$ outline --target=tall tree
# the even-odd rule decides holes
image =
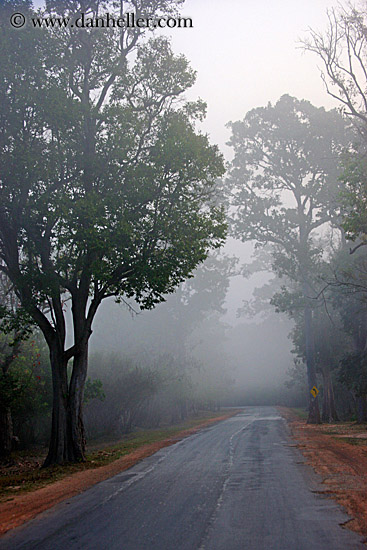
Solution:
[[[322,375],[322,422],[334,422],[339,420],[335,403],[333,378],[339,365],[339,361],[345,352],[347,338],[341,326],[339,317],[329,302],[327,303],[324,294],[320,300],[315,299],[312,311],[312,327],[314,362],[316,372]],[[272,296],[271,302],[278,311],[284,312],[296,323],[291,333],[294,349],[291,351],[297,355],[296,364],[306,359],[305,336],[304,300],[302,289],[299,285],[291,281]],[[317,288],[318,284],[317,277],[321,275],[316,273],[313,282],[313,288]]]
[[[8,15],[16,7],[32,16],[29,3],[8,0],[1,8],[0,115],[0,252],[6,275],[10,278],[23,305],[43,332],[50,351],[54,397],[50,447],[45,465],[85,459],[85,444],[82,407],[88,360],[88,344],[94,318],[101,301],[110,296],[120,299],[133,296],[142,308],[152,308],[188,276],[206,257],[210,249],[222,245],[225,232],[224,212],[212,199],[217,177],[223,174],[223,160],[216,147],[209,144],[207,137],[195,131],[195,121],[204,116],[205,106],[202,102],[176,104],[184,91],[194,83],[195,76],[184,57],[174,55],[166,38],[156,38],[139,44],[144,34],[142,29],[78,29],[74,26],[58,30],[34,29],[30,25],[21,31],[9,28]],[[71,0],[67,2],[48,0],[46,4],[48,13],[75,18],[83,12],[89,17],[103,16],[102,10],[114,13],[115,2]],[[150,17],[174,12],[181,2],[172,0],[137,0],[120,6]],[[65,300],[71,304],[73,345],[66,347]],[[73,359],[70,381],[67,375],[67,364]],[[47,302],[50,314],[43,313],[42,306]]]
[[[316,383],[312,319],[313,299],[316,295],[311,276],[315,262],[322,252],[313,238],[324,224],[333,223],[337,214],[339,155],[346,140],[344,120],[337,112],[314,107],[307,101],[300,101],[285,94],[276,104],[250,111],[242,121],[229,124],[233,133],[229,143],[234,148],[235,154],[227,184],[231,191],[235,210],[232,221],[232,235],[244,241],[253,240],[257,246],[272,244],[273,269],[280,276],[285,275],[300,284],[303,300],[304,332],[309,391]],[[309,423],[320,423],[318,400],[309,393]]]
[[[342,382],[353,394],[356,404],[356,415],[359,422],[367,422],[367,399],[366,372],[367,326],[367,308],[366,304],[367,282],[367,257],[365,248],[359,247],[351,257],[347,242],[342,249],[337,251],[331,261],[333,276],[329,276],[329,285],[327,292],[334,309],[338,312],[345,332],[351,340],[349,346],[344,346],[344,351],[341,363],[340,377]]]
[[[342,226],[346,233],[346,238],[356,243],[353,247],[349,246],[352,254],[367,243],[366,235],[367,227],[366,209],[367,199],[366,164],[367,138],[367,36],[366,32],[367,14],[366,6],[361,4],[357,7],[349,2],[346,6],[340,5],[336,8],[328,11],[328,25],[324,33],[310,29],[308,37],[302,42],[305,50],[315,53],[322,62],[322,76],[328,93],[339,102],[342,111],[358,130],[359,141],[344,159],[344,168],[342,177],[343,189],[342,199],[343,221]],[[364,302],[364,294],[366,286],[366,271],[361,265],[361,258],[345,260],[345,251],[340,251],[339,258],[343,256],[344,274],[339,271],[331,282],[339,298],[336,302],[346,329],[353,336],[354,348],[351,359],[343,361],[344,379],[350,385],[350,378],[344,369],[355,364],[361,365],[360,360],[367,348],[366,334],[367,330]],[[367,405],[365,389],[358,388],[359,383],[357,379],[352,384],[357,393],[357,415],[360,421],[367,420]],[[344,269],[349,262],[349,269]]]

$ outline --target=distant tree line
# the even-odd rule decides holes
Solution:
[[[308,422],[334,421],[353,413],[359,422],[367,421],[367,248],[367,12],[348,6],[329,11],[329,27],[324,34],[311,31],[303,46],[324,62],[323,77],[327,90],[341,105],[331,112],[285,94],[276,103],[251,110],[242,121],[230,123],[234,158],[221,187],[224,165],[222,155],[195,126],[206,115],[203,101],[186,102],[182,95],[195,81],[195,74],[184,56],[174,54],[166,37],[149,38],[147,29],[35,29],[30,26],[15,30],[9,25],[9,14],[18,11],[30,17],[36,12],[30,0],[3,0],[0,9],[0,455],[8,456],[13,446],[48,441],[49,451],[44,465],[85,460],[86,436],[126,433],[137,427],[151,427],[179,421],[201,409],[216,409],[232,382],[223,369],[207,369],[192,357],[188,343],[205,319],[225,333],[220,321],[230,277],[235,273],[235,260],[209,253],[223,245],[228,227],[233,238],[255,242],[257,269],[272,269],[275,281],[248,306],[258,310],[271,306],[293,320],[292,342],[295,359],[290,381],[305,389],[309,407]],[[92,354],[88,370],[89,342],[95,317],[102,302],[110,298],[126,303],[129,299],[143,311],[167,300],[165,314],[170,320],[170,337],[176,344],[172,353],[155,354],[146,362],[115,354]],[[46,14],[76,18],[83,12],[92,17],[122,9],[151,17],[177,14],[182,0],[139,0],[120,2],[92,0],[47,0]],[[228,221],[223,203],[228,205]]]
[[[232,131],[230,143],[234,150],[234,157],[226,182],[232,213],[230,222],[232,235],[244,241],[251,240],[257,244],[258,269],[270,268],[274,274],[272,304],[278,312],[283,312],[295,322],[292,337],[296,364],[291,374],[293,381],[302,382],[302,365],[306,366],[307,391],[309,406],[308,423],[318,423],[322,420],[332,422],[351,413],[361,422],[367,421],[367,220],[367,37],[366,33],[367,11],[348,6],[328,11],[329,27],[323,35],[311,30],[302,47],[315,53],[325,66],[322,75],[328,93],[339,102],[340,108],[329,111],[312,106],[309,102],[284,95],[276,104],[251,110],[242,121],[229,124]],[[322,400],[322,414],[319,407],[320,396]]]

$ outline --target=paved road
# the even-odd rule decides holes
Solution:
[[[339,526],[348,519],[332,500],[327,499],[318,493],[318,481],[290,439],[285,421],[271,407],[246,407],[241,414],[202,431],[168,448],[162,450],[130,469],[53,508],[0,540],[0,549],[33,550],[221,550],[355,550],[366,547],[360,543],[360,537]]]

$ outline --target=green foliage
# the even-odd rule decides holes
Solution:
[[[278,277],[285,281],[270,301],[278,311],[285,312],[294,318],[300,317],[305,307],[313,308],[316,303],[309,299],[317,296],[320,285],[316,275],[321,273],[324,246],[317,235],[323,226],[338,225],[340,208],[338,204],[340,189],[338,174],[340,167],[339,156],[348,142],[348,134],[344,120],[338,112],[315,107],[308,102],[283,95],[275,105],[269,104],[265,107],[254,109],[247,114],[243,121],[231,123],[232,135],[230,142],[235,152],[228,181],[228,185],[233,196],[236,209],[233,214],[231,224],[232,235],[244,241],[253,240],[257,247],[264,247],[270,253],[262,257],[257,254],[267,269],[271,268]]]
[[[341,361],[339,375],[339,381],[358,396],[362,396],[367,394],[367,352],[354,352],[346,355]]]
[[[346,246],[335,252],[330,261],[330,271],[329,278],[330,282],[327,292],[327,297],[333,308],[337,312],[342,324],[344,330],[352,339],[354,348],[359,351],[363,350],[366,344],[367,332],[367,327],[366,323],[367,315],[367,303],[366,305],[367,287],[366,281],[367,273],[367,257],[365,247],[361,247],[351,255],[349,247]]]
[[[16,7],[30,17],[33,13],[31,5],[15,1],[1,4],[0,63],[0,255],[3,262],[2,269],[15,287],[22,305],[42,331],[51,351],[55,396],[54,416],[60,414],[60,422],[73,422],[82,415],[80,394],[84,389],[88,342],[96,312],[103,299],[113,296],[118,300],[134,299],[143,310],[152,308],[189,277],[210,251],[223,245],[226,233],[225,212],[216,199],[216,179],[224,174],[223,158],[217,147],[210,144],[207,136],[196,131],[195,122],[203,118],[206,109],[202,101],[185,103],[183,93],[195,82],[195,74],[184,56],[174,54],[166,37],[143,39],[149,31],[115,28],[79,29],[74,25],[66,28],[42,29],[28,25],[19,32],[8,23],[11,10]],[[76,0],[58,1],[48,0],[45,14],[61,14],[74,19],[83,11],[87,17],[120,14],[120,6],[151,17],[176,13],[182,0],[140,0],[119,4],[111,0],[84,2]],[[84,441],[51,444],[47,463],[84,458]],[[66,311],[71,301],[74,344],[66,349]],[[81,430],[65,426],[51,437],[75,437]],[[66,403],[80,410],[71,415],[59,413]],[[72,374],[67,378],[67,364],[73,357]],[[93,391],[101,390],[94,384]]]
[[[274,293],[269,302],[275,307],[276,312],[281,312],[285,313],[292,318],[299,319],[304,309],[305,303],[305,298],[302,292],[299,288],[295,288],[291,289],[283,285],[279,292]]]
[[[196,79],[184,56],[174,56],[167,38],[156,38],[138,46],[135,62],[128,64],[119,47],[120,33],[104,29],[81,32],[66,29],[55,32],[33,29],[16,32],[6,25],[1,35],[2,62],[0,68],[2,79],[0,87],[2,148],[0,152],[2,203],[9,205],[2,212],[1,227],[9,223],[20,254],[24,259],[16,276],[6,258],[9,275],[28,298],[22,301],[40,304],[56,292],[71,291],[84,277],[100,300],[106,295],[134,297],[143,307],[151,308],[188,276],[197,264],[204,260],[210,248],[223,244],[226,226],[223,210],[210,202],[216,178],[224,173],[223,160],[216,147],[210,145],[206,136],[195,133],[194,120],[203,116],[204,105],[201,101],[175,108],[175,101]],[[144,9],[173,11],[179,2],[144,2]],[[49,3],[47,8],[77,13],[79,2]],[[88,77],[88,102],[83,95],[83,77]],[[103,101],[105,91],[109,89],[108,100]],[[16,52],[27,52],[24,58]],[[27,134],[21,129],[27,124]]]
[[[40,346],[39,335],[36,335],[33,339],[23,342],[16,356],[14,356],[9,369],[5,372],[0,369],[0,400],[3,405],[11,408],[13,419],[15,423],[19,423],[21,419],[28,422],[37,415],[47,414],[50,410],[52,395],[52,387],[48,361],[45,351],[44,345]],[[2,334],[0,338],[5,338]]]
[[[338,156],[347,140],[344,121],[336,111],[326,111],[322,108],[316,108],[306,101],[300,101],[285,94],[274,106],[269,103],[267,107],[255,109],[249,112],[243,121],[231,123],[232,135],[229,144],[233,146],[235,153],[228,182],[237,208],[232,221],[232,234],[244,241],[253,240],[259,245],[273,243],[274,268],[281,275],[289,274],[292,279],[298,270],[312,265],[313,258],[320,256],[320,249],[310,239],[312,232],[325,223],[336,221],[338,189]]]
[[[0,399],[1,405],[8,408],[13,406],[16,401],[20,401],[23,399],[25,392],[23,387],[17,376],[12,371],[6,374],[1,370],[0,373]]]
[[[345,186],[341,195],[341,201],[344,210],[343,221],[343,227],[346,233],[346,237],[354,241],[359,238],[363,242],[367,242],[367,179],[366,175],[367,163],[367,159],[364,152],[357,152],[348,156],[344,161],[344,169],[341,180]]]
[[[10,308],[5,305],[0,304],[0,322],[1,334],[9,336],[8,341],[9,339],[8,346],[14,346],[19,341],[27,338],[32,334],[32,330],[34,330],[34,322],[28,311],[24,308],[20,306],[15,310]]]
[[[285,95],[275,104],[249,111],[243,121],[231,123],[232,135],[230,142],[235,152],[228,183],[234,198],[235,211],[231,221],[232,235],[244,241],[255,240],[255,246],[271,248],[272,261],[271,270],[286,282],[270,301],[278,311],[286,312],[297,323],[293,338],[297,355],[306,360],[309,391],[316,382],[316,363],[321,368],[321,353],[315,353],[315,340],[313,330],[313,313],[319,297],[320,281],[315,285],[324,253],[323,245],[319,237],[321,228],[340,225],[340,208],[338,204],[339,186],[340,155],[348,141],[347,127],[340,113],[315,107],[308,102]],[[310,401],[309,421],[319,423],[318,400]]]
[[[88,378],[86,382],[84,396],[84,403],[86,404],[93,399],[97,399],[103,402],[106,396],[103,390],[103,384],[101,380],[97,379],[93,379]]]

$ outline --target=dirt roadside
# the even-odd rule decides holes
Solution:
[[[286,419],[299,448],[308,463],[323,479],[322,483],[325,487],[324,493],[334,499],[343,506],[351,518],[344,526],[366,537],[363,542],[367,543],[367,426],[359,426],[354,423],[348,423],[313,425],[309,425],[297,417],[292,410],[282,407],[278,407],[279,412]]]
[[[16,495],[0,503],[0,535],[30,520],[40,513],[50,508],[61,501],[68,499],[84,491],[90,487],[131,467],[143,459],[163,448],[173,444],[204,428],[233,416],[236,412],[231,412],[218,417],[209,419],[192,428],[181,431],[173,437],[145,445],[109,464],[98,468],[83,470],[36,490],[23,494]]]
[[[324,493],[334,499],[343,506],[351,518],[344,526],[365,536],[367,541],[367,427],[348,423],[316,426],[307,424],[296,416],[292,410],[278,406],[279,413],[287,420],[298,447],[314,470],[323,477]],[[111,463],[97,468],[80,471],[44,487],[30,492],[13,496],[0,504],[0,535],[28,521],[58,503],[82,492],[92,486],[129,468],[144,458],[212,424],[230,417],[233,412],[222,416],[206,420],[195,427],[180,432],[173,437],[143,446]]]

